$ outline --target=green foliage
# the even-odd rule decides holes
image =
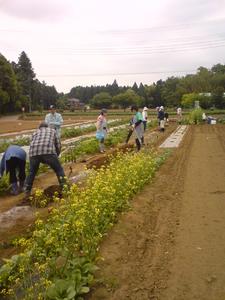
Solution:
[[[220,108],[220,109],[225,107],[225,102],[224,91],[224,87],[218,87],[214,89],[212,93],[212,101],[216,108]]]
[[[195,109],[190,112],[189,117],[189,122],[192,124],[199,124],[203,122],[202,118],[203,110],[200,108],[196,109]]]
[[[0,54],[0,113],[4,113],[12,110],[13,105],[15,105],[16,99],[18,95],[18,86],[15,73],[14,72],[11,65],[10,64],[2,54]]]
[[[96,94],[93,98],[90,103],[93,108],[100,108],[98,109],[105,108],[109,108],[111,106],[112,102],[112,98],[110,94],[106,92],[101,92],[97,94]]]
[[[99,150],[99,144],[98,140],[94,137],[93,138],[89,138],[75,143],[73,147],[68,148],[68,150],[62,155],[61,160],[63,163],[66,162],[76,162],[78,158],[88,154],[92,154],[98,152]],[[108,147],[116,145],[125,141],[127,134],[127,129],[118,129],[108,134],[108,135],[105,141],[105,143],[106,147]]]
[[[4,195],[5,193],[5,192],[9,190],[9,176],[8,174],[4,174],[1,178],[0,176],[0,195]]]
[[[192,94],[184,94],[182,97],[181,103],[182,107],[187,108],[193,108],[194,106],[194,102],[195,102],[198,95],[194,93],[190,93]]]
[[[29,145],[30,143],[30,138],[19,138],[17,139],[12,140],[14,141],[10,140],[9,141],[5,140],[0,140],[0,153],[5,152],[5,151],[9,146],[13,144],[14,145],[22,146]]]
[[[94,125],[89,125],[91,126],[80,128],[82,127],[76,128],[63,128],[62,131],[61,137],[64,138],[70,138],[80,136],[84,134],[92,132],[96,130],[96,126]],[[122,119],[124,120],[118,120],[111,122],[110,121],[109,127],[113,127],[118,126],[124,124],[128,124],[128,120],[126,119]]]
[[[115,107],[120,107],[124,109],[132,105],[142,106],[144,102],[144,100],[142,97],[135,93],[135,91],[131,89],[126,90],[126,91],[115,96],[114,96],[112,100]]]
[[[74,146],[75,147],[70,147],[66,153],[62,155],[61,160],[63,162],[76,162],[77,158],[84,155],[88,154],[92,154],[98,152],[99,146],[99,144],[96,138],[90,138],[90,139],[79,141],[79,143],[75,143]]]

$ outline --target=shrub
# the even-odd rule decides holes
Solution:
[[[202,119],[203,110],[200,108],[196,109],[195,109],[190,112],[189,117],[189,123],[193,124],[197,124],[202,123],[203,120]]]

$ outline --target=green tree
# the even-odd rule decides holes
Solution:
[[[22,89],[22,94],[25,96],[27,96],[30,102],[30,106],[29,109],[30,111],[33,105],[32,92],[32,91],[35,74],[33,70],[31,62],[27,55],[23,50],[19,57],[18,63],[16,66],[16,73],[17,77]]]
[[[215,64],[217,65],[214,65],[211,69],[212,72],[221,74],[225,74],[225,65],[219,64]]]
[[[134,89],[128,89],[128,90],[113,97],[112,102],[113,100],[113,104],[117,107],[120,107],[124,109],[132,105],[142,106],[144,103],[144,99],[138,95],[132,90]]]
[[[194,93],[189,93],[191,94],[184,94],[182,97],[181,103],[182,107],[187,108],[193,108],[194,106],[194,104],[198,97],[198,94]]]
[[[0,56],[0,112],[3,113],[7,111],[11,111],[15,110],[15,106],[16,102],[20,96],[18,92],[18,85],[17,81],[16,76],[11,65],[1,53]]]
[[[139,88],[138,90],[138,86],[136,82],[135,81],[132,87],[132,90],[136,93],[138,94]]]
[[[212,97],[207,95],[198,95],[197,100],[199,101],[200,105],[200,107],[204,109],[208,109],[212,107],[213,106]]]
[[[100,109],[103,108],[109,108],[111,106],[112,102],[112,97],[109,93],[105,92],[101,92],[97,94],[96,94],[91,101],[91,103],[90,103],[92,107]]]
[[[219,87],[215,88],[212,92],[212,101],[216,108],[217,108],[221,109],[225,107],[225,101],[224,92],[224,88],[222,87]]]
[[[176,77],[169,77],[165,82],[165,83],[162,90],[161,95],[162,98],[165,106],[170,107],[178,106],[180,102],[181,96],[183,96],[178,93],[178,89],[179,81],[180,79]]]

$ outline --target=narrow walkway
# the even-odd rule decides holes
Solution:
[[[160,146],[160,148],[177,148],[180,144],[186,132],[187,132],[188,126],[184,125],[180,125],[182,126],[178,126],[177,130],[170,135]]]

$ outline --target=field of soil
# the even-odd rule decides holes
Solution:
[[[225,197],[225,129],[224,125],[198,125],[200,126],[190,126],[179,148],[173,150],[166,162],[160,168],[152,182],[148,185],[133,199],[130,211],[121,215],[117,223],[108,234],[102,243],[99,254],[103,259],[98,262],[100,268],[97,274],[97,280],[86,300],[150,300],[221,300],[225,299]],[[27,212],[26,217],[22,217],[8,227],[3,226],[0,230],[1,235],[0,244],[0,257],[7,257],[16,252],[10,243],[13,238],[24,233],[28,229],[32,230],[32,224],[35,218],[34,213],[37,209],[32,209]],[[87,163],[66,164],[65,169],[67,175],[73,176],[83,171],[85,165],[100,164],[104,161],[105,155],[97,155],[87,158]],[[176,124],[171,124],[164,134],[153,130],[146,135],[146,145],[152,147],[158,147],[169,134],[176,128]],[[35,186],[43,188],[56,183],[56,176],[50,172],[35,179]],[[15,197],[2,197],[0,211],[4,212],[21,202],[22,195]],[[47,209],[38,209],[44,217],[48,214]]]
[[[117,223],[102,243],[99,255],[104,259],[99,263],[100,269],[97,274],[98,282],[92,289],[91,294],[85,299],[92,300],[147,300],[151,299],[158,300],[221,300],[225,299],[225,163],[225,127],[221,125],[202,125],[190,127],[180,147],[174,150],[170,157],[158,172],[152,183],[145,187],[143,191],[136,196],[132,203],[132,207],[129,212],[122,215]]]
[[[6,133],[17,132],[25,130],[36,129],[40,123],[44,119],[40,117],[35,117],[32,119],[23,120],[19,119],[19,116],[7,116],[5,117],[0,118],[0,134]],[[82,117],[76,116],[65,116],[64,119],[64,125],[67,124],[72,124],[79,123],[87,121],[96,121],[96,116],[80,116]]]

